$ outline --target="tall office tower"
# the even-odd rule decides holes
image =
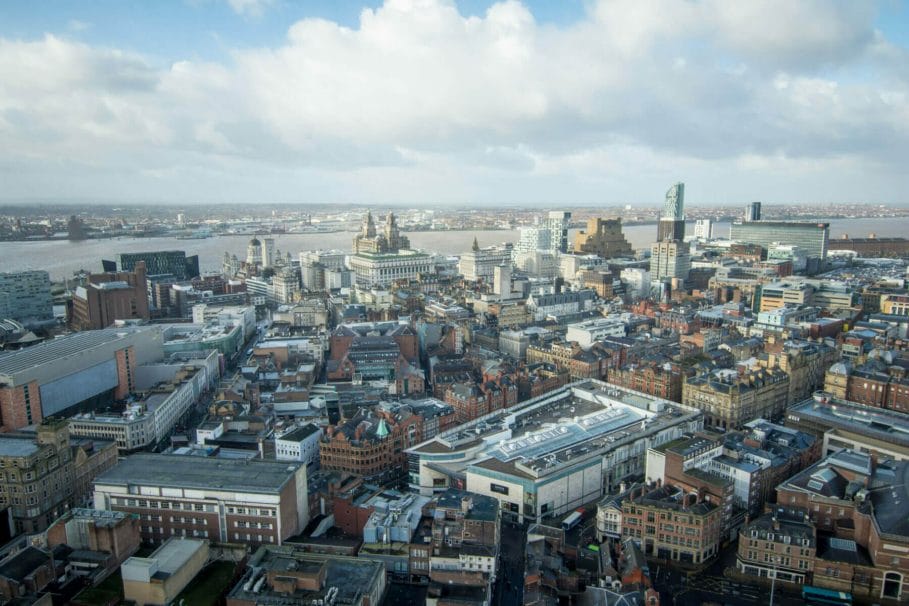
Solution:
[[[53,318],[53,309],[50,278],[48,272],[39,270],[8,273],[0,273],[0,319],[10,319],[18,321],[33,320],[47,320]]]
[[[655,242],[651,247],[651,263],[650,267],[651,279],[653,283],[659,283],[667,279],[677,278],[681,280],[686,280],[689,274],[691,262],[689,244],[678,240]]]
[[[713,237],[713,225],[711,219],[699,219],[695,221],[694,236],[697,239],[708,240]]]
[[[547,216],[544,223],[550,233],[550,251],[564,253],[568,251],[568,232],[572,213],[567,211],[550,211]]]
[[[264,238],[261,251],[262,261],[262,267],[273,267],[277,260],[276,256],[275,241],[273,238]]]
[[[510,261],[509,263],[494,267],[493,290],[494,293],[501,296],[510,294],[512,287],[511,274],[512,276],[512,267]]]
[[[658,241],[677,240],[683,240],[685,229],[684,204],[684,183],[679,182],[673,185],[666,193],[663,212],[659,222],[658,231]]]
[[[761,201],[756,201],[748,204],[745,209],[744,222],[761,221]]]
[[[246,263],[251,266],[260,265],[262,262],[262,242],[255,236],[249,243],[247,249],[247,256]]]

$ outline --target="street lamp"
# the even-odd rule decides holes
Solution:
[[[775,585],[775,581],[777,574],[777,564],[780,559],[778,556],[773,556],[771,560],[773,564],[772,573],[772,579],[770,597],[769,602],[769,606],[773,606],[774,595]]]

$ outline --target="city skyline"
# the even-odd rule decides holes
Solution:
[[[690,205],[731,205],[759,199],[772,203],[865,202],[904,206],[902,160],[909,150],[905,116],[909,108],[909,20],[905,3],[711,3],[542,2],[420,1],[309,3],[231,0],[178,2],[126,7],[118,3],[9,5],[0,8],[0,162],[5,184],[0,201],[151,203],[273,203],[578,207],[600,204],[658,205],[666,183],[685,181]]]

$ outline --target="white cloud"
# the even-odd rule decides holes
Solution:
[[[273,4],[273,0],[227,0],[229,5],[233,11],[239,15],[256,18],[261,17],[266,10]]]
[[[137,54],[83,44],[54,35],[31,41],[0,40],[0,169],[24,158],[75,166],[82,164],[136,173],[136,188],[153,175],[155,191],[171,183],[173,198],[208,185],[220,171],[229,171],[236,196],[260,194],[257,176],[270,167],[275,194],[288,195],[287,188],[397,201],[469,196],[471,200],[565,195],[588,201],[597,187],[609,187],[627,200],[632,188],[665,189],[653,180],[686,178],[687,174],[718,180],[704,187],[726,192],[742,189],[757,167],[766,166],[771,180],[780,161],[793,162],[785,177],[795,198],[825,171],[847,174],[844,166],[877,168],[879,195],[886,195],[909,149],[909,78],[905,66],[906,50],[874,31],[872,3],[613,0],[595,3],[582,21],[563,28],[539,24],[526,6],[513,0],[495,4],[481,17],[463,17],[453,2],[442,0],[388,0],[381,8],[363,10],[356,29],[317,19],[302,19],[273,47],[235,50],[229,63],[181,60],[163,69]],[[255,17],[268,2],[230,0],[235,12]],[[24,179],[6,191],[7,196],[31,190]],[[434,190],[405,186],[408,181]]]
[[[70,31],[76,32],[80,32],[85,31],[91,28],[92,24],[88,22],[76,19],[73,19],[68,22],[67,27]]]

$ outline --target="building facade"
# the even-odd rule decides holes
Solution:
[[[680,240],[662,240],[651,245],[651,253],[650,275],[653,283],[658,283],[664,280],[676,278],[682,280],[687,280],[691,268],[690,251],[688,244]]]
[[[575,234],[574,250],[575,254],[594,254],[605,259],[616,257],[632,256],[634,251],[622,232],[621,218],[610,219],[590,218],[587,224],[586,230]]]
[[[73,296],[70,323],[75,330],[96,330],[109,327],[117,320],[149,319],[150,315],[147,288],[145,263],[139,260],[133,272],[110,272],[99,274],[90,274],[86,279],[86,284],[76,288]]]
[[[780,417],[786,409],[789,392],[789,375],[782,370],[771,368],[748,371],[742,374],[732,370],[722,370],[686,378],[683,386],[682,403],[703,411],[705,425],[724,430],[740,429],[745,423],[758,418],[772,420]]]
[[[638,541],[645,555],[690,564],[699,564],[709,561],[718,553],[723,530],[722,509],[718,504],[703,499],[697,494],[691,494],[671,485],[650,488],[642,487],[637,494],[633,494],[622,502],[622,538]]]
[[[116,461],[109,442],[99,442],[91,447],[72,442],[65,420],[40,424],[35,433],[17,433],[3,434],[0,438],[0,508],[9,508],[16,533],[42,531],[66,511],[87,496],[82,492],[95,474],[110,469]]]
[[[53,318],[53,308],[49,273],[45,271],[22,271],[24,272],[0,273],[0,319],[11,319],[16,321],[39,320],[48,320]]]
[[[280,544],[286,539],[302,531],[309,518],[306,467],[298,462],[211,458],[187,455],[162,455],[140,453],[123,459],[117,466],[98,477],[94,484],[94,508],[126,512],[139,515],[142,541],[159,544],[172,537],[189,537],[241,544]]]
[[[11,353],[0,358],[0,420],[4,429],[11,430],[40,422],[42,418],[53,415],[62,416],[81,410],[91,410],[110,405],[115,400],[124,398],[135,389],[134,374],[139,365],[161,359],[163,355],[163,337],[158,327],[126,328],[84,332],[66,336]]]
[[[482,281],[488,284],[493,284],[496,268],[504,265],[511,266],[512,262],[512,246],[510,244],[500,247],[490,247],[482,248],[478,246],[460,256],[458,264],[458,272],[468,281]]]
[[[829,240],[829,223],[823,223],[775,221],[752,221],[748,222],[736,222],[731,225],[730,240],[757,244],[767,249],[773,244],[778,242],[798,246],[808,257],[822,260],[826,260]]]
[[[187,257],[185,251],[171,250],[169,251],[158,251],[131,253],[119,253],[116,258],[116,270],[123,272],[129,272],[134,271],[140,261],[145,263],[147,276],[151,276],[168,274],[180,281],[200,277],[198,254]],[[112,267],[109,271],[114,271]]]

